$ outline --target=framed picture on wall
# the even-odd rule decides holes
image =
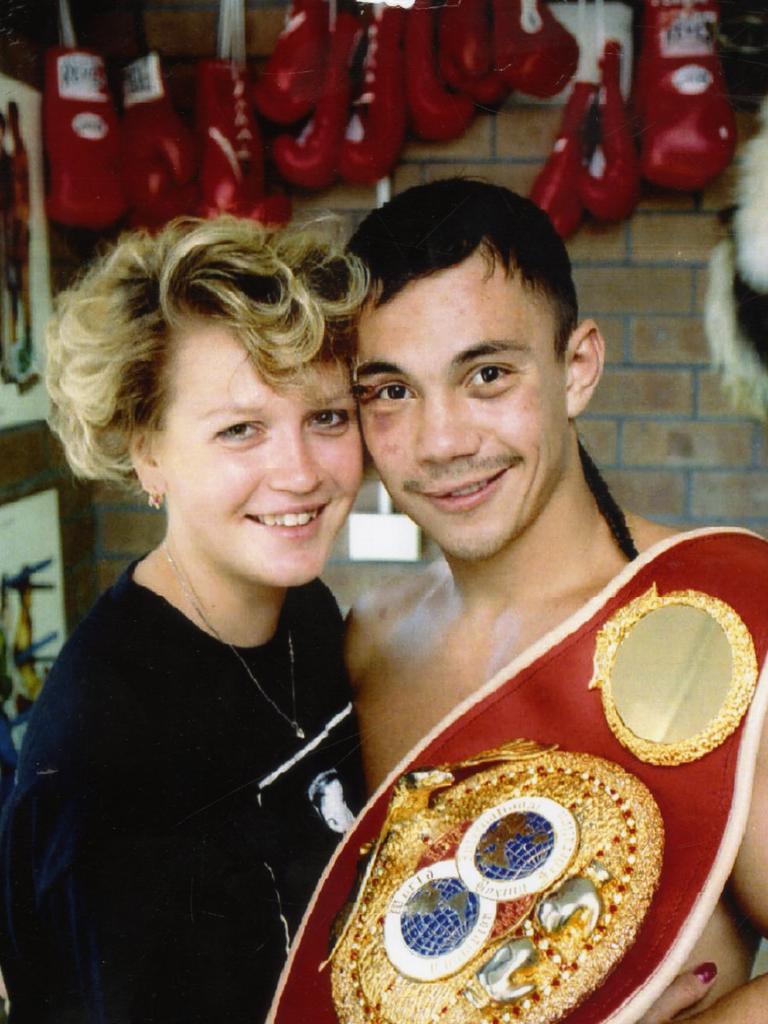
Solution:
[[[0,506],[0,764],[4,785],[10,780],[31,708],[42,687],[49,669],[64,640],[65,630],[61,551],[57,492],[52,489]]]
[[[0,428],[25,421],[44,418],[47,413],[47,399],[41,379],[42,363],[42,334],[51,310],[51,298],[47,223],[45,214],[41,115],[42,98],[39,92],[13,79],[0,75]]]

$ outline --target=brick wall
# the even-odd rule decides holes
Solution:
[[[762,425],[733,413],[711,365],[701,325],[708,253],[719,236],[717,211],[730,203],[733,167],[701,194],[685,195],[647,189],[632,219],[617,225],[584,224],[569,243],[583,314],[598,318],[608,341],[608,361],[605,377],[581,427],[587,443],[622,503],[640,513],[682,527],[731,522],[768,533],[768,454]],[[526,193],[551,146],[561,112],[557,108],[527,105],[511,99],[498,114],[479,114],[464,138],[445,144],[409,143],[393,176],[394,191],[452,173],[476,174]],[[151,0],[145,5],[144,24],[148,43],[164,54],[172,95],[183,116],[191,117],[194,57],[212,53],[215,39],[215,4],[209,0]],[[98,587],[108,584],[128,560],[152,546],[162,533],[162,516],[147,509],[140,500],[101,486],[94,491],[93,557]],[[113,68],[139,51],[133,23],[119,4],[102,3],[96,7],[79,38],[107,52]],[[375,202],[374,189],[338,185],[320,193],[293,193],[298,216],[329,208],[342,213],[352,226]],[[326,575],[344,603],[393,567],[347,563],[342,537]],[[248,44],[255,68],[270,51],[282,20],[281,6],[248,6]],[[741,143],[755,130],[753,114],[738,114]],[[373,486],[366,485],[359,507],[374,508]],[[70,265],[78,253],[70,238],[61,265]]]

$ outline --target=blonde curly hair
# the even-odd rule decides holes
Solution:
[[[167,369],[174,338],[200,323],[212,323],[230,330],[243,345],[258,373],[272,386],[280,387],[298,379],[312,363],[350,359],[356,316],[367,292],[367,274],[360,260],[345,252],[338,228],[325,223],[271,232],[256,222],[225,216],[205,221],[186,217],[172,222],[154,237],[140,231],[125,235],[68,290],[58,296],[55,314],[48,326],[46,382],[53,404],[49,423],[61,441],[75,475],[131,485],[136,481],[130,457],[130,442],[138,431],[158,429],[162,424],[168,391]]]

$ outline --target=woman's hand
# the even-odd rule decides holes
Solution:
[[[641,1019],[637,1024],[663,1024],[674,1019],[676,1015],[696,1005],[708,992],[717,975],[717,965],[711,962],[704,962],[694,969],[677,976],[671,984]]]

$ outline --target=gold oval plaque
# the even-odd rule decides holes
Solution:
[[[484,754],[490,765],[460,779],[466,764],[402,777],[383,827],[370,853],[363,879],[332,955],[332,992],[338,1019],[348,1024],[493,1024],[518,1020],[527,1024],[554,1024],[597,989],[632,944],[655,891],[662,865],[663,823],[653,797],[641,781],[611,762],[587,755],[540,748],[523,741]],[[509,890],[497,881],[515,878]]]
[[[733,608],[712,596],[695,590],[678,591],[659,596],[655,586],[613,615],[597,635],[594,674],[589,688],[599,688],[607,721],[617,739],[643,761],[667,766],[695,760],[717,747],[738,725],[753,695],[758,673],[754,646],[748,629]]]

